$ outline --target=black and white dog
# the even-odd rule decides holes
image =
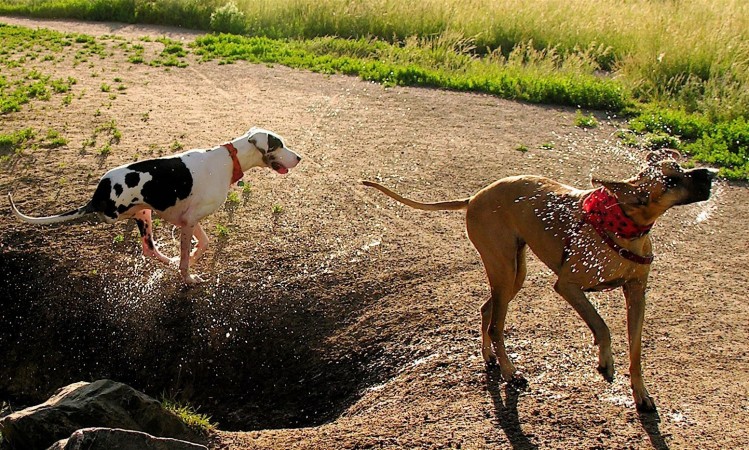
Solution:
[[[133,218],[137,222],[142,239],[143,253],[168,264],[179,262],[179,271],[187,285],[203,281],[198,276],[189,274],[189,266],[201,256],[208,246],[208,237],[198,222],[217,210],[225,201],[231,185],[241,179],[245,171],[253,167],[269,167],[281,174],[285,174],[299,163],[301,157],[287,148],[281,138],[268,130],[252,128],[245,134],[225,144],[208,149],[197,149],[166,157],[146,160],[124,165],[108,171],[100,180],[91,200],[86,205],[63,214],[44,217],[30,217],[18,211],[10,193],[9,198],[13,214],[22,221],[34,224],[49,224],[75,220],[94,213],[107,223]],[[181,228],[180,257],[171,259],[159,251],[153,239],[151,214],[153,210],[165,221]],[[197,238],[197,246],[192,250],[192,236]]]

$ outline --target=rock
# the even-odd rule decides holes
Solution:
[[[138,431],[108,428],[86,428],[75,431],[68,439],[59,441],[47,450],[110,450],[114,449],[122,450],[207,450],[206,446],[176,439],[155,437],[149,434]]]
[[[144,432],[154,436],[172,438],[195,442],[201,440],[200,436],[189,428],[175,415],[164,409],[158,401],[124,384],[108,380],[100,380],[91,383],[83,382],[75,383],[62,388],[52,397],[43,403],[9,415],[0,420],[0,430],[7,446],[16,450],[29,449],[44,449],[61,439],[67,438],[75,431],[83,428],[96,427],[117,428]]]

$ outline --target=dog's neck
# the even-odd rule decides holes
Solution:
[[[262,153],[253,145],[249,143],[247,135],[243,135],[229,142],[237,149],[237,157],[243,173],[253,167],[260,167],[265,166]]]
[[[600,188],[590,193],[583,201],[583,212],[585,221],[591,224],[598,230],[609,232],[620,238],[627,239],[636,239],[646,235],[650,230],[653,224],[645,225],[640,225],[625,214],[618,202],[617,198],[609,193],[605,188]]]

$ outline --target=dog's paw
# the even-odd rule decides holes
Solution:
[[[643,399],[642,403],[636,404],[637,410],[641,412],[655,412],[657,409],[655,403],[651,397],[647,397]]]
[[[522,373],[516,371],[508,382],[508,386],[516,390],[523,390],[527,388],[528,384],[527,380]]]
[[[638,403],[637,398],[635,398],[635,402],[637,410],[641,412],[646,412],[648,413],[655,412],[657,408],[653,399],[649,395],[645,395]]]
[[[200,276],[196,275],[189,275],[185,277],[184,278],[185,283],[189,285],[193,285],[205,282]]]
[[[613,382],[614,380],[614,369],[613,364],[609,364],[611,365],[604,366],[600,366],[600,364],[597,368],[597,371],[603,376],[605,380],[609,382]]]

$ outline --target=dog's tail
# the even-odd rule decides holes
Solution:
[[[13,215],[22,221],[32,224],[41,225],[72,221],[80,219],[94,212],[90,202],[84,206],[61,214],[43,217],[34,217],[26,215],[20,212],[13,201],[12,194],[8,193],[8,197]]]
[[[375,182],[364,180],[361,181],[365,186],[374,187],[390,197],[406,205],[416,209],[432,211],[439,210],[465,210],[468,206],[470,198],[451,201],[428,203],[417,202],[403,197],[387,188]]]

